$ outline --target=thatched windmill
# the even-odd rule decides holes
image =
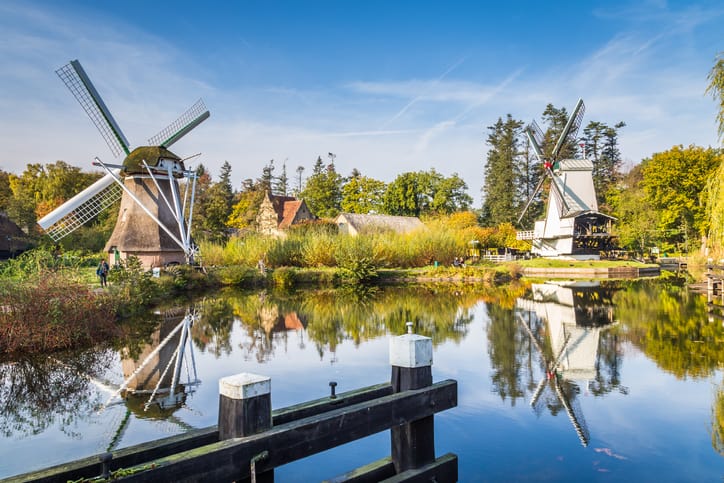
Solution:
[[[203,103],[199,101],[174,122],[148,141],[148,145],[130,150],[128,141],[78,61],[74,60],[56,72],[76,98],[93,122],[116,157],[124,152],[125,158],[121,165],[104,163],[97,157],[94,164],[103,168],[107,174],[37,222],[56,242],[90,220],[121,198],[120,209],[116,226],[105,247],[106,251],[115,254],[114,263],[131,255],[137,256],[146,268],[173,263],[192,262],[195,250],[190,234],[196,176],[194,172],[186,170],[183,159],[167,149],[210,116]],[[180,193],[178,181],[181,177],[188,179],[183,199]]]
[[[585,110],[584,102],[579,99],[560,136],[550,153],[546,155],[543,134],[535,121],[526,127],[525,131],[536,156],[544,168],[544,175],[528,200],[518,220],[519,224],[529,207],[542,188],[545,181],[550,179],[550,190],[545,220],[536,221],[533,231],[519,232],[518,239],[532,239],[532,253],[546,257],[558,257],[578,259],[600,259],[600,252],[612,248],[611,224],[614,218],[599,212],[592,173],[594,164],[587,159],[560,159],[561,154],[567,144],[575,141]]]

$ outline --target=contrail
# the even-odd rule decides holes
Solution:
[[[383,123],[380,127],[382,129],[398,118],[402,115],[412,106],[420,100],[424,96],[417,96],[414,98],[392,117]],[[453,64],[434,81],[430,86],[435,86],[447,76],[451,72],[463,63],[466,59],[466,57],[463,57],[457,61]]]

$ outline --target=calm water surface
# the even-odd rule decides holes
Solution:
[[[191,306],[170,307],[131,326],[129,337],[115,348],[0,365],[0,478],[217,423],[219,378],[245,371],[272,377],[272,405],[277,408],[328,395],[328,381],[337,381],[340,392],[389,380],[388,343],[390,336],[404,333],[407,320],[415,322],[415,332],[432,337],[434,347],[433,380],[456,379],[459,385],[459,406],[436,416],[436,454],[456,453],[461,481],[721,481],[724,474],[724,331],[720,321],[707,315],[706,300],[673,283],[645,281],[621,283],[533,283],[495,289],[477,286],[421,286],[370,291],[225,292],[209,296]],[[316,481],[337,475],[389,455],[389,431],[278,469],[277,481]],[[192,326],[183,321],[190,308],[198,315]]]

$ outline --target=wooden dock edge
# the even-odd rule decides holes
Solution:
[[[395,468],[390,457],[386,457],[374,462],[341,475],[329,480],[324,480],[323,483],[385,483],[445,481],[458,481],[458,463],[456,454],[449,453],[437,458],[433,462],[416,469],[407,470],[395,475]]]
[[[109,466],[110,471],[136,466],[149,461],[214,443],[219,441],[218,427],[214,425],[206,428],[194,430],[181,434],[120,449],[111,453],[112,457]],[[342,408],[392,394],[392,387],[390,383],[383,383],[340,393],[333,399],[325,397],[272,411],[272,419],[275,426],[323,413],[332,408]],[[0,480],[1,483],[42,482],[74,481],[83,478],[93,478],[101,474],[101,454],[96,455]]]

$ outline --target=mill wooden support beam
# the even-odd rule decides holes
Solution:
[[[112,452],[111,471],[136,466],[149,461],[220,441],[217,425],[177,435],[120,449]],[[272,411],[272,425],[276,426],[323,413],[333,408],[342,408],[392,394],[392,388],[388,382],[337,394],[335,399],[325,397]],[[32,481],[37,482],[63,482],[98,476],[100,472],[100,455],[93,456],[54,466],[33,472],[11,477],[3,482],[11,483]]]
[[[410,333],[390,339],[390,363],[392,367],[391,384],[394,392],[398,392],[423,388],[432,385],[432,342],[430,338]],[[403,472],[407,470],[419,468],[435,460],[434,435],[434,416],[431,415],[391,428],[391,457],[397,473]]]
[[[207,481],[228,481],[249,476],[249,464],[252,458],[268,450],[268,456],[257,467],[257,471],[264,471],[376,433],[411,420],[418,420],[457,406],[457,381],[447,380],[422,389],[406,391],[344,408],[335,409],[326,413],[273,427],[266,432],[247,437],[230,439],[159,459],[127,470],[128,475],[121,481],[148,482],[165,482],[197,481],[202,478]]]

